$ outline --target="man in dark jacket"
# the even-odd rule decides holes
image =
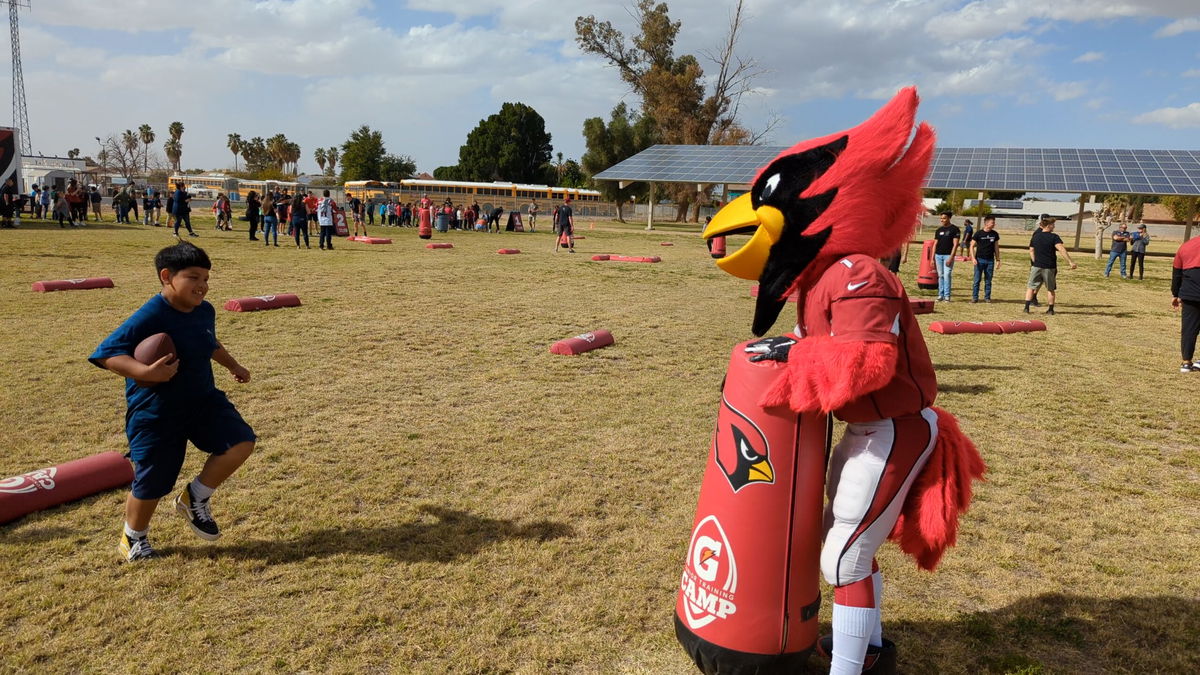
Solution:
[[[1182,309],[1181,336],[1181,347],[1182,363],[1180,367],[1180,373],[1200,371],[1200,364],[1193,361],[1197,337],[1200,332],[1200,238],[1194,238],[1182,244],[1174,258],[1171,288],[1173,309]]]
[[[178,182],[174,193],[172,206],[173,210],[172,214],[175,218],[174,229],[175,236],[179,237],[179,229],[181,224],[186,226],[189,236],[196,237],[200,236],[192,229],[190,222],[190,206],[187,204],[191,197],[187,191],[183,182]]]

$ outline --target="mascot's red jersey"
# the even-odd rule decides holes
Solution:
[[[895,346],[896,357],[893,366],[874,379],[888,378],[881,388],[862,394],[831,410],[839,419],[849,422],[864,422],[913,414],[932,404],[936,395],[936,380],[924,341],[899,278],[887,270],[875,259],[864,255],[852,255],[839,259],[822,274],[805,297],[799,309],[798,337],[827,339],[836,354],[836,346],[866,341]],[[834,382],[827,382],[816,391],[804,392],[798,400],[841,399]],[[858,368],[867,364],[830,364],[821,370]],[[767,398],[783,396],[792,392],[776,388]],[[813,364],[802,364],[811,370]]]

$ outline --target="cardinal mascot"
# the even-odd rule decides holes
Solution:
[[[855,129],[796,144],[759,171],[750,191],[724,207],[703,231],[706,238],[753,233],[746,245],[715,263],[726,272],[760,284],[751,332],[760,337],[770,329],[791,295],[796,295],[798,316],[792,333],[739,344],[732,354],[676,605],[676,635],[698,667],[707,674],[797,672],[815,649],[829,658],[831,674],[895,672],[896,646],[881,635],[883,577],[874,554],[890,537],[924,569],[933,570],[956,538],[958,517],[969,505],[973,482],[983,476],[985,464],[952,415],[933,406],[938,388],[930,357],[901,282],[878,262],[904,243],[921,208],[921,186],[934,152],[934,131],[927,123],[915,124],[919,96],[909,87]],[[832,635],[818,639],[819,573],[833,588]],[[843,436],[832,449],[830,415],[847,423]]]

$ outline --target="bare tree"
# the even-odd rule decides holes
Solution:
[[[121,135],[111,134],[101,142],[101,148],[98,156],[103,157],[102,163],[108,168],[115,171],[127,180],[131,180],[149,164],[148,150],[132,132],[128,131]]]

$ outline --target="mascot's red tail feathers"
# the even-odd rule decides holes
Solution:
[[[938,434],[933,451],[925,467],[912,486],[902,512],[890,536],[907,553],[914,557],[919,567],[931,571],[936,568],[946,549],[957,542],[958,516],[969,508],[973,490],[973,481],[981,479],[987,468],[975,445],[961,430],[955,418],[947,411],[934,407],[938,420]]]

